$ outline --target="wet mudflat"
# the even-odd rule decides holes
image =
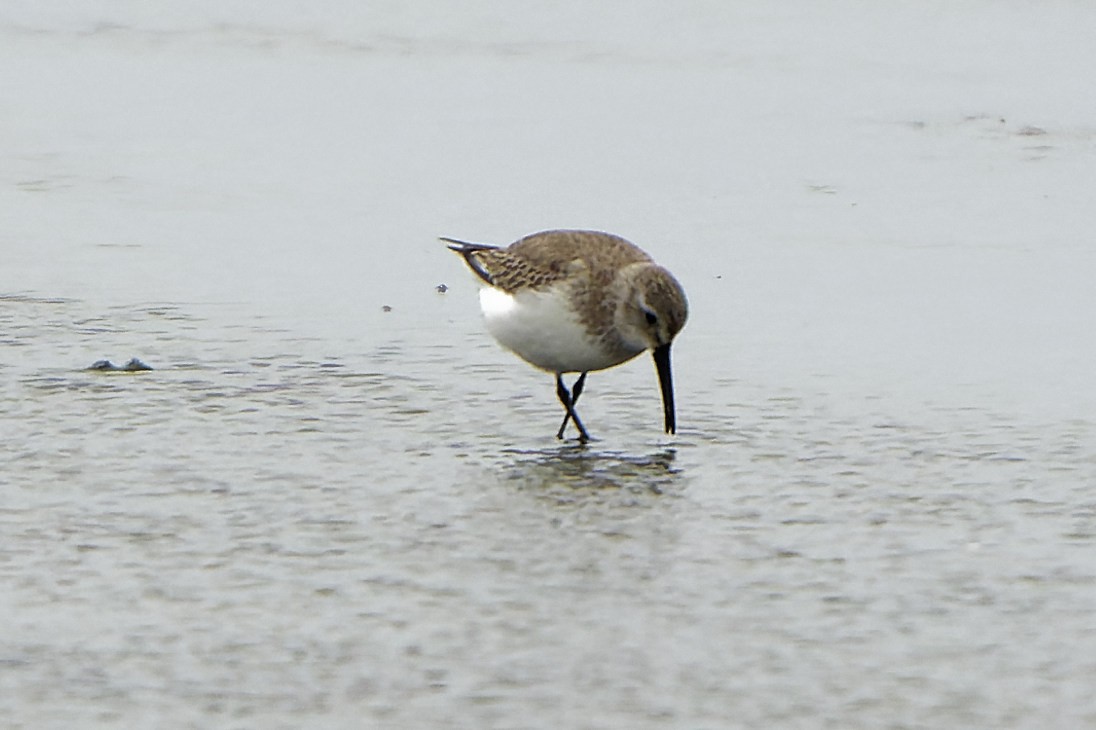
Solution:
[[[695,7],[689,14],[616,23],[606,10],[579,24],[557,15],[499,30],[486,4],[462,16],[417,18],[380,10],[304,20],[283,8],[261,18],[219,3],[171,17],[93,6],[78,18],[27,7],[0,14],[5,94],[18,92],[28,112],[2,121],[0,196],[7,218],[0,242],[0,581],[0,709],[10,727],[639,727],[1080,727],[1096,723],[1090,680],[1096,673],[1096,390],[1091,381],[1096,252],[1078,231],[1092,230],[1093,139],[1077,57],[1093,51],[1064,31],[1085,26],[1089,10],[1027,19],[987,3],[943,18],[908,9],[900,33],[859,3],[833,3],[804,17]],[[436,235],[505,243],[535,229],[560,225],[605,228],[632,238],[682,279],[693,313],[674,350],[680,433],[666,437],[650,358],[590,376],[579,412],[596,440],[585,446],[553,439],[561,414],[550,380],[496,347],[479,322],[474,281]],[[971,21],[1060,40],[1039,57],[960,41]],[[142,372],[87,371],[96,360],[151,365]],[[811,29],[844,17],[846,35],[826,41]]]

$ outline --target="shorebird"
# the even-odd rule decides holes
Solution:
[[[556,437],[562,439],[569,420],[573,422],[583,443],[590,437],[574,409],[589,372],[613,367],[651,349],[660,384],[667,434],[676,432],[670,353],[670,345],[687,320],[687,301],[682,287],[668,271],[655,263],[645,252],[623,238],[600,231],[554,230],[528,235],[505,248],[443,237],[450,249],[462,255],[470,269],[483,281],[479,299],[488,330],[500,344],[537,368],[555,375],[557,395],[566,412]],[[563,373],[580,373],[570,392],[563,383]]]

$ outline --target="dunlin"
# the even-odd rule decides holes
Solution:
[[[616,235],[591,231],[554,230],[531,234],[504,248],[442,237],[484,283],[479,299],[488,329],[498,342],[534,366],[555,375],[557,396],[567,412],[556,436],[562,439],[568,422],[573,421],[583,443],[590,438],[574,408],[583,389],[588,372],[609,368],[627,361],[647,350],[652,350],[661,389],[666,433],[676,433],[670,354],[671,342],[686,322],[687,306],[684,291],[674,277],[635,245]],[[563,373],[580,373],[570,392],[563,383]]]

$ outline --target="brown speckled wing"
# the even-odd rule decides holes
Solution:
[[[515,254],[508,249],[494,249],[475,252],[470,255],[475,261],[474,267],[486,274],[483,278],[494,286],[511,293],[522,288],[538,289],[550,285],[566,275],[566,268],[561,261],[533,261]]]
[[[584,231],[554,230],[528,235],[506,248],[465,242],[444,238],[453,250],[463,255],[470,268],[487,283],[509,292],[527,287],[537,289],[549,286],[555,282],[583,271],[601,272],[607,281],[590,282],[600,286],[606,286],[610,277],[621,267],[631,263],[651,260],[648,255],[624,239],[607,233]]]
[[[624,239],[607,233],[587,231],[554,230],[528,235],[502,251],[520,260],[522,269],[528,269],[526,284],[536,287],[544,286],[562,278],[573,275],[579,270],[602,273],[610,276],[622,267],[630,263],[650,260],[647,254]],[[604,287],[608,281],[593,282]]]

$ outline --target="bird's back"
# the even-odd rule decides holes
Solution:
[[[611,274],[629,263],[651,261],[650,257],[640,249],[623,238],[609,233],[575,230],[550,230],[529,235],[500,251],[515,258],[540,275],[545,284],[550,284],[573,273],[576,266],[584,266],[588,272]],[[606,285],[608,281],[595,283]]]

